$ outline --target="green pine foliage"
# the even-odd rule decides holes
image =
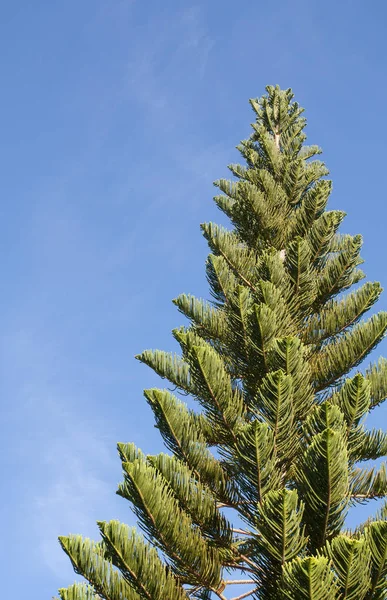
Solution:
[[[209,222],[201,227],[211,251],[206,266],[212,302],[184,294],[173,301],[190,324],[172,332],[182,351],[177,355],[148,349],[137,357],[175,388],[176,393],[161,388],[144,391],[168,453],[149,457],[131,444],[119,444],[124,479],[117,493],[130,502],[143,534],[116,521],[98,523],[102,539],[97,543],[76,535],[60,538],[61,545],[87,583],[60,590],[61,600],[161,600],[251,598],[262,600],[387,600],[387,532],[386,509],[353,531],[344,528],[346,516],[353,505],[387,497],[387,466],[379,460],[387,454],[387,433],[366,428],[365,416],[387,398],[387,361],[381,360],[360,372],[357,367],[387,333],[387,312],[363,318],[382,293],[379,283],[357,285],[364,276],[360,266],[361,237],[337,233],[345,213],[326,209],[331,190],[325,165],[315,157],[322,151],[316,146],[306,146],[304,110],[294,101],[292,91],[269,86],[263,98],[250,101],[255,115],[251,137],[239,145],[244,165],[231,165],[232,180],[218,180],[215,202],[232,223],[229,230]],[[180,397],[190,395],[192,410]]]

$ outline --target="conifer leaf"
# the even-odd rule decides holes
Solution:
[[[146,455],[132,443],[118,443],[117,448],[122,462],[132,462],[136,460],[141,460],[146,461]]]
[[[246,180],[234,182],[222,178],[214,183],[225,195],[215,196],[214,200],[220,209],[228,215],[240,237],[246,241],[250,247],[257,248],[263,239],[270,237],[275,244],[279,244],[284,232],[282,225],[286,208],[286,198],[279,193],[274,202],[269,200],[267,196],[256,184]]]
[[[369,411],[370,405],[370,384],[361,374],[357,374],[352,378],[345,381],[340,390],[332,395],[329,401],[339,406],[345,418],[347,435],[349,460],[351,464],[362,460],[366,460],[376,453],[375,458],[383,454],[378,454],[383,448],[383,440],[376,432],[366,432],[363,424],[365,416]]]
[[[183,358],[186,362],[189,357],[193,347],[198,346],[208,347],[212,348],[212,345],[202,338],[192,327],[188,328],[184,327],[180,327],[172,330],[172,334],[181,347],[183,355]]]
[[[296,418],[302,414],[304,419],[313,405],[313,391],[311,385],[311,370],[310,365],[307,359],[306,348],[297,337],[287,337],[282,339],[277,338],[270,351],[268,359],[268,364],[271,371],[281,370],[286,374],[292,376],[293,384],[293,409]]]
[[[348,507],[348,483],[347,452],[345,434],[342,430],[328,428],[323,431],[314,435],[303,456],[297,472],[300,494],[305,504],[305,521],[307,525],[307,533],[314,548],[318,548],[334,535],[338,534],[344,522]]]
[[[328,175],[329,171],[323,162],[315,159],[314,161],[308,162],[303,161],[301,173],[298,173],[299,181],[297,181],[291,198],[292,204],[298,204],[302,200],[303,196],[310,188],[312,186],[322,178]]]
[[[293,313],[298,315],[302,321],[305,317],[305,311],[313,304],[316,293],[316,278],[310,266],[313,259],[310,247],[307,241],[297,237],[286,247],[286,266],[292,282],[292,290],[293,302],[296,308],[293,308]]]
[[[76,583],[66,588],[59,589],[59,593],[61,600],[99,600],[102,598],[97,594],[96,594],[91,586],[87,584],[81,583]]]
[[[314,375],[316,383],[316,390],[319,391],[329,386],[342,377],[361,362],[383,338],[387,329],[387,312],[382,312],[375,315],[365,322],[360,323],[351,331],[343,335],[340,339],[334,340],[325,346],[318,354],[314,366]]]
[[[370,431],[363,431],[361,437],[361,442],[357,450],[356,459],[358,461],[362,461],[379,459],[387,456],[387,433],[380,429],[374,429]]]
[[[346,426],[345,417],[340,407],[332,403],[328,400],[319,405],[315,405],[304,421],[303,426],[304,443],[308,444],[312,443],[314,436],[322,433],[328,429],[330,429],[341,432],[345,438],[346,436]]]
[[[371,367],[366,370],[366,378],[369,382],[371,387],[371,408],[378,406],[387,398],[387,359],[382,358],[375,364],[371,365]]]
[[[302,146],[298,154],[298,156],[304,160],[304,161],[308,160],[314,156],[321,154],[322,154],[322,150],[319,146],[315,145],[310,145],[312,146]]]
[[[368,412],[370,404],[370,386],[366,379],[359,373],[352,378],[346,380],[340,390],[331,397],[330,401],[333,403],[338,405],[344,415],[347,425],[348,432],[354,427],[358,426],[360,421]]]
[[[276,462],[273,430],[266,424],[255,420],[243,429],[239,437],[235,451],[235,457],[237,462],[238,468],[236,472],[236,477],[242,492],[243,497],[247,502],[245,506],[247,511],[255,515],[258,503],[262,503],[264,497],[267,492],[278,487],[280,480],[280,473],[276,467]]]
[[[197,419],[184,403],[165,390],[145,390],[145,395],[154,412],[157,424],[166,445],[176,456],[185,462],[201,481],[207,483],[221,501],[227,503],[232,504],[236,501],[237,493],[232,481],[228,480],[226,473],[220,463],[212,454],[207,446],[206,441]]]
[[[236,203],[235,199],[222,194],[213,196],[215,197],[213,198],[219,209],[231,219],[232,219],[235,209]],[[214,185],[218,184],[215,180]]]
[[[193,412],[189,410],[186,404],[181,401],[167,390],[162,390],[154,388],[144,391],[145,397],[154,412],[156,421],[156,425],[160,431],[168,448],[182,459],[188,460],[183,448],[187,449],[187,444],[184,444],[184,440],[190,440],[195,444],[200,444],[204,446],[206,441],[201,430],[197,417]]]
[[[353,325],[372,307],[379,297],[382,290],[379,283],[366,283],[360,288],[348,295],[343,297],[340,301],[332,300],[325,304],[323,308],[309,318],[306,323],[304,338],[307,343],[320,344],[325,340],[335,335],[341,334],[344,330]]]
[[[196,331],[205,338],[216,340],[221,340],[226,336],[225,323],[225,316],[224,311],[217,309],[209,303],[190,295],[182,294],[173,301],[182,313],[189,318],[196,327]]]
[[[292,375],[285,375],[283,371],[279,370],[274,372],[268,373],[262,381],[258,393],[255,406],[258,414],[271,428],[273,433],[274,448],[281,460],[287,462],[297,451],[297,433],[294,427],[294,417],[293,400],[294,392]]]
[[[207,485],[201,483],[195,476],[194,472],[186,465],[181,461],[174,457],[162,453],[153,457],[148,457],[151,463],[162,475],[174,492],[179,502],[180,507],[188,513],[195,524],[200,527],[203,534],[210,539],[214,539],[219,544],[226,547],[230,546],[232,539],[232,530],[231,526],[225,517],[220,512],[216,505],[217,498]]]
[[[268,357],[269,352],[278,330],[274,311],[272,311],[266,304],[262,303],[258,305],[256,303],[253,308],[255,317],[254,322],[253,320],[252,339],[253,347],[260,358],[258,365],[262,374],[266,373],[269,370]]]
[[[59,595],[62,600],[101,600],[101,596],[95,593],[92,587],[85,583],[75,583],[67,588],[61,588],[59,591]],[[52,599],[57,600],[57,598]],[[136,597],[139,598],[139,596]]]
[[[233,293],[238,283],[237,279],[222,256],[209,255],[206,264],[206,272],[207,280],[210,286],[211,293],[217,305],[221,307],[225,304]]]
[[[307,233],[306,240],[310,250],[311,255],[310,259],[312,264],[324,257],[331,241],[336,233],[338,228],[345,216],[345,212],[336,210],[324,212],[318,219],[317,218]]]
[[[83,538],[79,535],[71,535],[67,537],[62,536],[59,539],[61,546],[72,562],[75,572],[85,576],[96,592],[96,596],[92,596],[89,588],[84,588],[74,587],[67,591],[61,590],[61,596],[62,600],[78,600],[80,592],[85,592],[85,597],[80,596],[80,600],[97,600],[99,595],[108,600],[139,600],[144,597],[139,595],[129,584],[120,572],[115,569],[110,560],[105,559],[105,552],[102,546],[88,539]]]
[[[332,187],[332,182],[328,180],[320,180],[304,194],[301,205],[293,212],[290,218],[289,231],[289,237],[292,239],[297,236],[304,237],[313,225],[314,221],[320,217],[326,207]]]
[[[289,335],[294,332],[295,327],[290,313],[289,306],[283,294],[283,290],[279,288],[270,281],[262,281],[260,283],[260,288],[262,296],[262,301],[270,308],[274,315],[278,331],[282,337]]]
[[[317,283],[317,293],[316,306],[321,306],[331,298],[351,285],[359,280],[356,270],[357,266],[363,262],[359,257],[362,244],[362,237],[359,235],[353,237],[349,236],[343,239],[338,245],[337,249],[331,249],[331,251],[336,253],[332,256],[328,255],[326,263],[322,270],[320,271]]]
[[[332,567],[338,578],[340,597],[343,600],[364,600],[371,584],[371,552],[365,538],[353,539],[345,535],[340,535],[333,539],[330,543],[328,541],[326,552],[328,557],[332,562]]]
[[[136,357],[138,360],[152,368],[160,376],[169,380],[174,385],[187,393],[191,393],[191,388],[189,366],[178,355],[163,351],[157,350],[146,350]]]
[[[259,532],[258,541],[260,550],[264,555],[261,565],[261,569],[267,571],[270,577],[270,563],[277,563],[277,565],[282,567],[287,562],[297,557],[305,548],[307,540],[304,534],[304,528],[302,521],[304,506],[302,502],[299,502],[297,490],[292,490],[282,489],[278,491],[271,491],[267,493],[260,508],[259,517]]]
[[[334,572],[330,567],[328,559],[324,557],[308,557],[303,559],[297,558],[285,565],[284,572],[283,593],[285,598],[289,600],[337,600],[337,591],[338,589]]]
[[[252,322],[254,300],[249,289],[242,286],[238,285],[225,310],[226,311],[228,327],[230,332],[229,346],[236,371],[240,373],[244,378],[249,377],[250,367],[254,360],[258,359],[252,340],[253,331]]]
[[[281,291],[282,295],[285,299],[290,299],[292,294],[291,279],[284,263],[284,259],[286,258],[286,250],[282,249],[281,251],[275,250],[271,248],[262,252],[261,263],[259,267],[260,283],[268,281],[272,283],[277,289]]]
[[[267,493],[260,507],[258,524],[259,534],[256,539],[256,551],[259,558],[258,562],[259,568],[259,589],[265,599],[275,597],[282,574],[282,570],[285,564],[298,556],[306,547],[307,539],[304,534],[304,527],[302,523],[303,509],[303,503],[299,502],[297,491],[284,489],[276,491],[271,491]]]
[[[387,592],[387,520],[372,522],[365,530],[365,538],[371,552],[371,585],[365,600],[385,600]]]
[[[358,502],[363,502],[375,498],[380,498],[387,495],[387,476],[386,463],[382,463],[379,469],[373,468],[369,469],[363,468],[356,468],[352,471],[349,482],[350,488],[351,499]]]
[[[222,256],[228,266],[242,283],[254,290],[257,278],[256,273],[259,259],[255,251],[251,250],[232,233],[212,223],[209,223],[201,225],[203,233],[215,255]]]
[[[237,388],[233,388],[231,379],[221,358],[215,350],[209,346],[193,346],[189,355],[191,373],[196,396],[206,411],[209,419],[224,432],[224,441],[235,439],[236,432],[245,411],[243,396]]]
[[[219,551],[209,545],[198,530],[193,527],[192,520],[186,512],[180,509],[178,502],[169,486],[155,468],[142,461],[136,461],[132,463],[123,463],[125,481],[118,487],[118,494],[130,501],[141,526],[149,537],[169,558],[177,575],[181,577],[185,572],[189,582],[210,587],[220,583],[221,557]]]
[[[116,521],[98,523],[106,549],[107,554],[112,562],[120,571],[128,583],[136,590],[140,597],[150,600],[187,600],[187,595],[179,581],[161,560],[156,550],[146,543],[144,539],[136,532],[135,528],[131,528]]]
[[[263,167],[272,174],[275,179],[278,179],[281,174],[283,163],[283,158],[277,147],[275,138],[272,133],[268,132],[264,125],[257,122],[252,125],[254,132],[252,139],[256,142],[259,141],[259,144],[261,152],[257,154],[256,161],[251,161],[255,167]],[[253,144],[251,144],[252,149],[257,147]],[[246,143],[245,148],[250,146]]]

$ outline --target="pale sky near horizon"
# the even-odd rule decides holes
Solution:
[[[114,494],[122,473],[115,447],[117,441],[132,441],[149,453],[163,450],[141,390],[162,383],[133,357],[146,348],[176,349],[170,331],[184,322],[170,300],[183,292],[209,298],[203,270],[207,249],[199,229],[200,221],[224,221],[212,201],[214,179],[227,176],[226,165],[239,159],[235,146],[249,134],[253,116],[247,99],[261,95],[268,83],[292,87],[308,118],[308,141],[321,146],[335,186],[329,206],[348,212],[341,231],[363,234],[366,276],[387,286],[386,251],[386,62],[385,29],[387,10],[385,2],[295,0],[272,2],[96,0],[68,1],[3,2],[0,29],[2,87],[1,100],[1,143],[2,189],[0,237],[3,291],[0,299],[1,337],[0,347],[2,530],[0,557],[3,597],[15,600],[50,598],[75,578],[68,560],[57,544],[57,535],[75,532],[97,538],[96,520],[118,519],[135,524],[128,504]],[[374,413],[371,425],[386,426],[386,408]],[[375,355],[387,354],[387,342],[383,341]],[[377,308],[387,310],[387,291]]]

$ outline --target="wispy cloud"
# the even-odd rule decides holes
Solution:
[[[114,492],[120,477],[120,465],[115,448],[114,435],[109,435],[109,427],[93,413],[89,416],[85,408],[87,397],[77,387],[76,382],[65,382],[63,376],[70,358],[64,354],[58,343],[43,330],[22,329],[16,330],[10,329],[2,339],[1,354],[4,377],[12,393],[5,394],[11,400],[1,413],[5,426],[4,431],[13,432],[4,438],[8,451],[23,468],[23,477],[16,480],[19,508],[18,528],[22,530],[23,544],[33,543],[35,551],[29,560],[37,565],[44,565],[64,584],[73,578],[72,567],[57,542],[58,535],[66,535],[71,532],[93,537],[99,537],[95,521],[122,517],[122,508]]]
[[[214,41],[203,22],[200,8],[193,6],[180,11],[172,19],[170,14],[163,18],[158,16],[157,20],[150,20],[147,28],[142,32],[145,38],[138,41],[130,50],[130,55],[128,61],[128,93],[136,98],[155,118],[162,113],[165,121],[158,123],[159,128],[171,127],[176,122],[179,112],[182,113],[183,107],[179,110],[173,98],[179,90],[181,77],[186,78],[188,71],[191,75],[190,79],[200,79],[204,76]]]
[[[117,466],[110,451],[96,432],[81,426],[77,419],[77,415],[73,414],[71,420],[67,414],[65,427],[60,427],[43,452],[42,458],[45,463],[41,465],[47,477],[41,492],[34,499],[32,504],[33,518],[41,558],[57,577],[65,578],[72,570],[68,560],[59,545],[57,539],[58,535],[66,535],[71,532],[91,537],[98,537],[95,520],[108,520],[114,516],[114,491],[111,484],[111,478],[105,477],[109,470],[115,472]]]

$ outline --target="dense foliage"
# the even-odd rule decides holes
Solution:
[[[229,166],[234,178],[215,182],[220,192],[214,200],[232,223],[231,231],[212,223],[201,225],[211,251],[206,267],[212,303],[185,294],[173,301],[191,324],[172,333],[181,346],[181,355],[149,350],[136,357],[173,385],[179,396],[166,389],[149,389],[144,392],[169,453],[149,457],[131,443],[118,445],[125,477],[117,492],[131,503],[145,538],[137,530],[115,521],[98,523],[103,541],[96,543],[77,535],[59,538],[63,548],[87,583],[60,590],[61,600],[119,600],[242,599],[378,600],[387,599],[387,526],[385,510],[352,532],[344,528],[347,512],[352,505],[387,496],[387,477],[384,463],[368,464],[386,455],[387,433],[365,428],[364,418],[387,397],[387,361],[381,360],[360,373],[356,368],[384,336],[387,328],[387,312],[362,319],[381,294],[380,283],[357,284],[365,277],[359,267],[362,237],[337,234],[345,213],[326,209],[331,190],[325,165],[315,158],[321,152],[317,146],[305,146],[305,118],[291,91],[268,86],[266,96],[250,102],[255,113],[252,136],[238,146],[245,163]],[[192,411],[182,400],[182,392],[197,401],[202,410]]]

